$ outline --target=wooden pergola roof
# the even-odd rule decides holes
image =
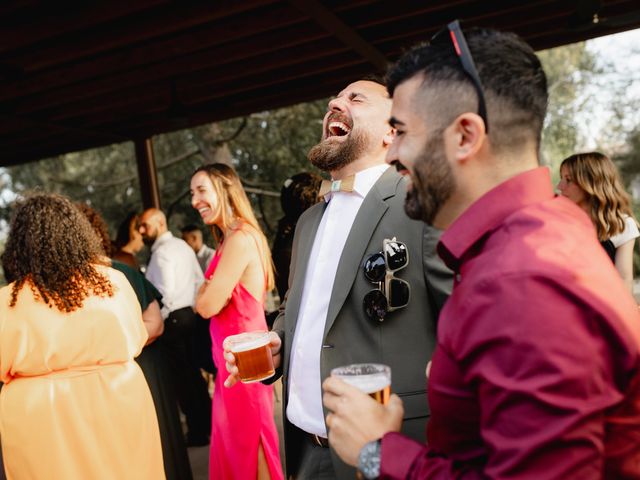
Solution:
[[[359,76],[383,71],[387,62],[418,41],[426,40],[450,19],[460,18],[468,25],[486,26],[518,32],[538,50],[640,27],[640,0],[517,1],[513,0],[384,1],[368,0],[241,0],[212,1],[116,0],[99,2],[18,0],[0,3],[0,165],[9,165],[117,142],[147,138],[155,134],[328,96]]]

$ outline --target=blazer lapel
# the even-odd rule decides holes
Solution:
[[[397,185],[401,180],[401,176],[396,172],[395,168],[389,167],[372,188],[364,200],[357,214],[342,252],[337,270],[325,325],[324,333],[325,337],[332,326],[346,299],[351,289],[356,277],[360,272],[361,261],[367,247],[380,220],[388,208],[386,199],[395,196]]]

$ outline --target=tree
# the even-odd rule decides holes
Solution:
[[[547,76],[549,95],[548,111],[544,126],[542,138],[541,153],[542,162],[550,167],[556,176],[561,160],[574,153],[579,142],[579,133],[580,112],[585,103],[580,97],[586,85],[593,81],[593,77],[599,73],[593,56],[586,48],[586,44],[582,42],[548,50],[538,53]]]
[[[17,194],[21,194],[34,190],[64,194],[77,201],[84,201],[101,210],[110,225],[115,226],[128,211],[139,209],[140,198],[133,144],[129,142],[86,151],[76,152],[18,166],[8,167],[5,171],[5,188]],[[4,196],[0,198],[0,218],[6,221],[10,214],[11,199]]]

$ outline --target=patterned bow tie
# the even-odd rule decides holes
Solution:
[[[341,191],[346,192],[352,192],[354,188],[355,173],[351,175],[346,177],[341,180],[337,180],[331,181],[327,180],[323,180],[318,194],[321,198],[330,193]]]

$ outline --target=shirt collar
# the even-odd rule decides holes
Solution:
[[[327,203],[335,193],[349,194],[356,194],[364,198],[369,192],[373,186],[387,169],[389,165],[385,163],[359,171],[355,174],[353,192],[329,192],[324,198]]]
[[[165,243],[172,237],[173,237],[172,233],[169,231],[167,231],[162,234],[158,236],[154,242],[151,247],[151,251],[152,253],[156,251],[161,245]]]
[[[437,248],[440,256],[448,267],[457,272],[464,256],[480,240],[503,223],[506,218],[517,211],[530,205],[551,199],[554,195],[549,169],[545,167],[540,167],[519,174],[503,182],[485,194],[477,200],[459,216],[443,234]]]

